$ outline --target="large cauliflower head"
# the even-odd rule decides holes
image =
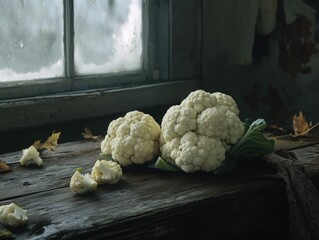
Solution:
[[[153,159],[159,155],[159,137],[161,133],[161,129],[158,123],[149,115],[139,111],[131,111],[124,116],[112,121],[109,125],[106,137],[101,144],[101,149],[102,153],[111,155],[113,159],[117,161],[122,166],[127,166],[133,163],[138,164],[142,164]]]
[[[202,90],[198,90],[189,94],[187,98],[183,100],[181,104],[173,106],[167,111],[163,118],[161,123],[162,131],[160,138],[160,144],[161,156],[170,163],[178,166],[186,172],[203,171],[207,172],[216,170],[224,159],[226,151],[242,137],[244,133],[244,125],[238,117],[239,113],[236,102],[231,96],[219,92],[213,93],[209,93]]]

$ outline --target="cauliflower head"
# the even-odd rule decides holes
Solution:
[[[122,166],[127,166],[133,164],[142,164],[153,159],[155,157],[159,155],[159,137],[161,133],[161,129],[158,123],[149,115],[139,111],[131,111],[124,116],[112,121],[109,125],[106,137],[101,144],[101,149],[102,153],[111,155],[113,159],[117,161]]]
[[[216,170],[224,159],[226,151],[242,137],[244,133],[244,125],[238,116],[239,112],[236,102],[231,96],[219,92],[213,93],[209,93],[202,90],[198,90],[189,94],[187,98],[183,100],[181,104],[173,106],[167,111],[163,118],[161,123],[162,131],[160,138],[160,145],[161,155],[165,160],[171,164],[179,166],[182,170],[186,172],[203,171],[208,172]]]
[[[0,222],[5,225],[7,225],[13,227],[17,227],[26,223],[28,219],[27,212],[27,210],[25,210],[14,203],[10,203],[12,204],[0,206]]]
[[[95,164],[92,169],[91,176],[98,184],[114,184],[118,182],[122,176],[122,170],[121,166],[117,163],[112,161],[101,160],[97,160]]]

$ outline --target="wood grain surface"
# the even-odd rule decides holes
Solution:
[[[0,157],[12,167],[12,172],[0,175],[0,205],[14,202],[27,210],[29,218],[27,225],[17,229],[7,228],[14,234],[16,239],[230,239],[234,236],[239,236],[248,232],[259,232],[259,239],[280,239],[278,233],[284,234],[287,220],[287,205],[284,187],[281,181],[273,177],[271,172],[263,167],[242,162],[234,172],[221,176],[217,176],[207,173],[197,173],[193,174],[165,172],[141,166],[137,166],[125,168],[123,177],[118,184],[99,186],[96,192],[83,196],[79,196],[72,193],[69,187],[69,181],[75,169],[79,167],[83,168],[85,173],[90,171],[99,155],[100,142],[87,142],[82,141],[58,145],[56,152],[44,152],[43,157],[44,163],[42,168],[27,168],[19,165],[20,152],[2,155]],[[318,168],[318,145],[293,151],[305,162],[306,170],[310,173]],[[5,227],[0,225],[0,229]]]

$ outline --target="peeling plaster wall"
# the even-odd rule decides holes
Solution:
[[[308,120],[319,121],[319,54],[311,56],[310,66],[312,71],[307,74],[297,74],[295,78],[278,67],[279,49],[277,40],[273,37],[268,37],[268,54],[256,62],[251,58],[259,6],[259,0],[203,0],[203,70],[204,88],[209,91],[220,91],[232,95],[238,103],[242,118],[251,117],[262,117],[272,123],[290,123],[292,115],[302,109]],[[300,0],[284,0],[287,22],[294,20],[297,14],[303,14],[314,23],[315,10]]]

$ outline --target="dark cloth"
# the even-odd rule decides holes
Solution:
[[[276,152],[265,156],[262,160],[265,160],[266,164],[272,168],[277,172],[276,176],[283,180],[286,188],[289,210],[289,229],[292,240],[319,240],[319,195],[318,190],[314,185],[310,179],[306,176],[303,165],[296,159],[296,157],[286,152]]]

